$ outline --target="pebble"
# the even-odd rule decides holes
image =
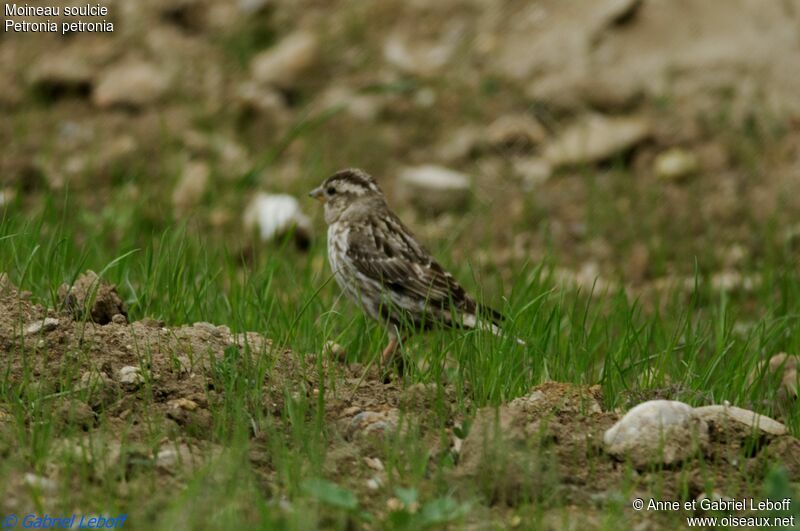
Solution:
[[[696,173],[699,167],[698,157],[692,152],[681,148],[672,148],[659,154],[654,161],[654,172],[658,178],[668,181],[681,181]]]
[[[94,90],[92,98],[94,105],[103,108],[117,106],[139,108],[153,103],[160,99],[169,87],[169,81],[165,74],[154,64],[137,60],[114,65],[100,75]]]
[[[502,115],[487,127],[486,134],[489,145],[515,150],[529,150],[546,140],[546,133],[542,125],[531,116],[524,114]]]
[[[360,434],[366,435],[377,434],[386,434],[394,431],[397,427],[397,423],[399,419],[399,412],[393,408],[386,412],[364,411],[354,416],[348,424],[347,433],[350,437]]]
[[[788,432],[786,426],[773,419],[742,408],[732,406],[727,405],[714,405],[695,408],[693,413],[706,422],[719,425],[732,421],[740,423],[746,427],[758,429],[766,433],[773,435],[784,435]]]
[[[464,174],[444,167],[433,165],[421,165],[423,166],[410,167],[400,171],[398,184],[400,193],[415,206],[420,210],[427,213],[439,214],[447,211],[464,210],[470,202],[471,196],[471,178]]]
[[[74,318],[80,320],[90,317],[93,322],[100,324],[108,324],[116,314],[127,315],[124,302],[117,292],[115,286],[108,283],[91,270],[87,270],[84,274],[80,275],[71,286],[65,283],[59,287],[58,294],[64,308],[72,313]],[[87,308],[89,302],[92,302],[91,308]],[[86,315],[87,310],[90,315]]]
[[[199,406],[195,401],[182,397],[169,402],[169,406],[174,409],[180,409],[188,411],[195,411]]]
[[[444,24],[436,34],[430,38],[421,37],[417,32],[407,33],[396,31],[388,36],[383,47],[383,55],[385,60],[389,65],[402,72],[419,76],[435,76],[441,72],[453,55],[463,35],[463,30],[456,20],[449,24]]]
[[[171,445],[160,450],[156,455],[155,461],[156,467],[166,472],[173,472],[178,466],[190,466],[193,462],[194,458],[191,449],[188,445],[182,443],[175,446]]]
[[[800,365],[800,358],[786,353],[780,353],[773,356],[767,361],[763,361],[757,364],[749,376],[748,381],[752,383],[761,378],[776,378],[779,383],[779,390],[780,398],[786,398],[795,399],[798,395],[798,365]]]
[[[549,180],[553,173],[553,169],[550,163],[540,157],[516,158],[512,163],[514,171],[524,182],[524,185],[529,188],[534,189]]]
[[[26,473],[23,479],[26,485],[44,492],[54,492],[57,488],[57,483],[51,479],[31,473]]]
[[[543,157],[554,167],[572,166],[600,162],[608,159],[635,146],[644,140],[650,135],[651,129],[647,121],[638,117],[613,117],[593,114],[566,129],[557,137],[545,146],[543,150]]]
[[[194,161],[187,163],[173,191],[172,198],[172,203],[178,214],[186,214],[199,203],[205,193],[208,186],[209,179],[211,172],[209,165],[201,161]]]
[[[333,358],[339,361],[345,361],[346,357],[346,350],[340,345],[334,341],[330,340],[324,344],[323,349],[323,354],[327,357]]]
[[[49,317],[42,320],[34,322],[27,326],[25,330],[25,335],[36,335],[36,334],[49,332],[55,330],[59,324],[59,320],[55,318],[49,318]]]
[[[379,458],[367,457],[363,457],[364,461],[367,466],[372,469],[379,472],[384,470],[384,466],[382,462]]]
[[[306,248],[311,238],[311,221],[302,211],[299,202],[295,197],[285,194],[277,194],[257,193],[246,207],[243,217],[243,224],[246,230],[257,229],[261,241],[271,241],[294,229],[295,236],[298,247]]]
[[[139,367],[131,366],[123,366],[118,372],[118,380],[123,387],[129,391],[138,389],[144,381],[144,378]]]
[[[66,91],[82,91],[90,88],[94,72],[81,53],[69,50],[52,53],[40,54],[38,59],[32,66],[29,72],[28,79],[33,86]]]
[[[4,189],[0,189],[0,208],[7,204],[11,203],[14,199],[16,195],[15,191],[9,187]]]
[[[282,88],[292,88],[306,71],[313,65],[317,58],[319,49],[317,37],[312,33],[302,30],[291,34],[272,47],[257,54],[251,61],[251,71],[253,79],[261,83]]]
[[[705,421],[697,415],[691,407],[681,402],[662,400],[653,400],[637,405],[604,434],[605,449],[610,454],[621,459],[630,459],[638,469],[648,465],[662,464],[669,465],[682,462],[695,454],[701,445],[705,445],[708,440],[708,427]]]

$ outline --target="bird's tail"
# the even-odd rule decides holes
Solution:
[[[486,330],[498,337],[507,337],[509,336],[501,326],[506,319],[505,315],[486,305],[478,305],[479,316],[476,319],[474,327],[482,330]],[[525,341],[517,337],[510,336],[520,345],[528,345]]]

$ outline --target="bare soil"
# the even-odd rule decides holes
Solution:
[[[660,499],[691,499],[711,490],[728,496],[747,495],[765,477],[769,463],[782,462],[795,482],[800,476],[800,441],[790,436],[773,436],[729,426],[714,426],[704,454],[677,466],[635,470],[603,453],[602,435],[623,413],[604,409],[601,388],[549,382],[498,408],[481,408],[472,419],[457,414],[452,387],[419,384],[405,388],[399,383],[385,383],[377,370],[356,364],[346,366],[313,354],[304,357],[275,347],[270,340],[254,333],[233,335],[227,327],[201,323],[173,328],[151,319],[129,323],[117,316],[106,324],[74,319],[74,314],[43,309],[3,279],[0,300],[0,363],[12,386],[31,391],[69,424],[81,425],[83,433],[57,434],[48,475],[57,478],[62,461],[92,448],[91,473],[95,477],[112,470],[135,477],[138,467],[155,467],[163,488],[177,488],[186,479],[179,472],[206,463],[221,453],[215,430],[225,419],[214,418],[226,396],[220,373],[228,362],[247,363],[248,356],[269,361],[259,388],[257,408],[273,420],[276,430],[290,430],[288,400],[306,400],[309,407],[305,414],[311,420],[319,413],[320,394],[324,396],[321,427],[328,447],[325,469],[330,479],[354,490],[367,510],[386,512],[386,496],[376,496],[369,480],[386,480],[381,463],[388,459],[383,438],[407,434],[425,442],[431,472],[447,460],[452,464],[445,476],[459,495],[482,500],[495,517],[525,501],[552,499],[588,520],[598,507],[658,491]],[[247,427],[251,441],[250,463],[267,492],[277,497],[267,434]],[[34,419],[14,419],[12,403],[0,403],[0,426],[5,433],[2,453],[15,452],[15,433]],[[4,502],[7,510],[20,510],[34,503],[22,490]],[[168,426],[167,437],[154,442],[149,435],[153,418]],[[44,318],[58,319],[58,324],[32,334],[25,329]],[[445,423],[435,422],[434,408],[444,412]],[[137,378],[125,378],[127,367],[137,367]],[[113,299],[114,289],[107,286],[101,292]],[[12,477],[9,484],[23,484],[21,477]],[[76,479],[74,489],[89,488]],[[101,429],[109,438],[92,437]]]

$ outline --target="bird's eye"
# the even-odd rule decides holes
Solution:
[[[332,186],[331,186],[326,189],[326,193],[329,195],[334,195],[336,192],[335,188]]]

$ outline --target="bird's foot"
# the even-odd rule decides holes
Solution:
[[[401,355],[397,354],[399,343],[396,337],[392,337],[389,344],[383,351],[381,355],[381,363],[382,371],[384,374],[384,383],[391,383],[392,367],[393,364],[397,371],[398,376],[402,377],[404,370],[404,361]]]

